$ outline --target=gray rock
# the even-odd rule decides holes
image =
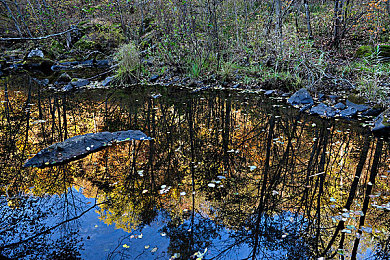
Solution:
[[[100,67],[106,67],[110,66],[110,61],[108,60],[97,60],[96,63],[97,66]]]
[[[73,85],[69,83],[70,84],[68,84],[61,89],[61,91],[66,92],[71,91],[75,88],[74,87]]]
[[[311,114],[317,114],[321,116],[330,117],[335,117],[338,112],[337,110],[322,103],[321,103],[316,106],[311,108],[310,113]]]
[[[349,107],[345,109],[340,111],[339,115],[341,116],[339,117],[345,118],[349,118],[355,116],[357,114],[357,110],[353,107]]]
[[[149,80],[151,82],[155,82],[159,79],[160,75],[156,74],[154,75],[152,75]]]
[[[276,90],[267,90],[264,94],[268,96],[271,95],[275,94],[276,92]]]
[[[300,110],[300,112],[304,112],[310,109],[313,105],[314,104],[306,104],[308,105],[304,105]]]
[[[304,88],[302,88],[295,93],[288,99],[288,103],[292,105],[301,105],[310,104],[314,104],[313,100],[308,91]]]
[[[38,167],[42,168],[48,166],[62,164],[84,157],[89,154],[100,150],[112,144],[132,140],[150,140],[151,138],[139,130],[129,130],[127,131],[110,132],[90,133],[83,135],[75,136],[59,143],[56,143],[40,151],[32,158],[25,162],[24,167]]]
[[[57,80],[58,83],[63,82],[63,83],[67,83],[71,81],[73,79],[66,73],[62,73],[58,79]]]
[[[366,105],[362,104],[356,104],[348,100],[346,102],[347,107],[351,107],[356,109],[359,112],[365,111],[369,109],[370,107]]]
[[[115,77],[110,76],[108,77],[102,82],[102,86],[106,87],[110,85],[112,82],[114,78]]]
[[[27,58],[42,58],[42,59],[44,58],[44,54],[42,50],[36,49],[31,51],[30,52],[27,56]]]
[[[49,79],[46,79],[40,80],[36,78],[33,78],[33,79],[38,85],[47,86],[49,83]]]
[[[390,115],[390,109],[387,109],[378,116],[374,121],[374,126],[372,129],[372,130],[375,134],[384,135],[389,135],[390,133],[390,121],[389,123]]]
[[[70,65],[63,65],[59,64],[61,65],[52,65],[51,68],[52,71],[56,71],[71,70],[73,67]]]
[[[79,88],[87,85],[91,82],[87,79],[79,79],[76,81],[71,81],[71,85],[72,85],[77,88]]]
[[[340,102],[341,103],[337,103],[335,106],[334,104],[334,108],[341,110],[345,109],[346,108],[346,104],[345,106],[344,104]]]

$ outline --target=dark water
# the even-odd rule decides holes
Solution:
[[[1,80],[0,136],[0,254],[15,259],[284,259],[388,259],[390,254],[389,142],[371,136],[359,123],[339,120],[324,120],[299,114],[287,107],[284,99],[267,99],[258,94],[222,91],[212,91],[193,94],[177,88],[140,88],[109,90],[88,90],[72,94],[56,94],[45,92],[25,75]],[[114,146],[65,165],[42,169],[21,167],[25,160],[44,147],[73,136],[91,132],[129,130],[138,128],[153,137],[154,141],[135,141]],[[160,98],[150,98],[159,92]]]

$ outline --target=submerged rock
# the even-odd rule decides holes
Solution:
[[[126,131],[110,132],[90,133],[83,135],[75,136],[59,143],[56,143],[40,151],[32,158],[25,162],[24,167],[38,167],[43,168],[43,167],[61,164],[75,160],[84,157],[89,154],[95,152],[115,143],[132,140],[150,140],[151,138],[139,130],[130,130]]]
[[[325,103],[321,103],[316,106],[311,108],[310,113],[311,114],[317,114],[321,116],[330,117],[335,117],[338,111],[332,107],[330,107],[324,104]]]
[[[375,117],[379,115],[383,110],[379,108],[374,108],[376,107],[372,108],[371,108],[361,114],[364,116],[371,116]]]
[[[374,121],[374,126],[372,129],[372,130],[375,134],[384,135],[389,135],[390,133],[390,109],[387,109],[377,117]]]
[[[313,100],[311,96],[308,91],[304,88],[302,88],[296,92],[288,99],[288,103],[294,106],[295,105],[299,105],[314,104]]]

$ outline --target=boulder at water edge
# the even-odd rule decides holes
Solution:
[[[296,92],[288,99],[288,103],[294,106],[297,105],[303,105],[310,104],[314,104],[314,102],[309,92],[304,88],[302,88]]]

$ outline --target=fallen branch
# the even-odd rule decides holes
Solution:
[[[0,42],[5,41],[25,41],[36,40],[40,40],[50,38],[56,36],[62,35],[72,31],[77,30],[76,28],[73,28],[66,31],[49,35],[44,36],[40,37],[30,38],[0,38]]]

